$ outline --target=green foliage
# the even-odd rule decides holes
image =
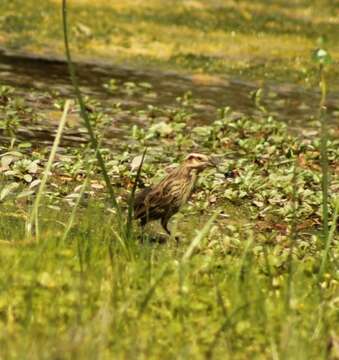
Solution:
[[[120,205],[124,206],[129,192],[133,185],[144,146],[149,146],[138,184],[149,184],[165,175],[164,165],[178,164],[183,155],[199,146],[199,150],[219,157],[219,168],[226,174],[219,174],[212,170],[201,177],[194,199],[171,224],[180,238],[179,246],[171,241],[163,245],[136,242],[129,250],[130,261],[126,261],[126,252],[119,239],[119,228],[115,212],[106,201],[105,187],[101,179],[94,152],[85,145],[78,148],[62,147],[51,168],[39,214],[40,244],[24,243],[25,228],[31,203],[49,154],[44,148],[21,146],[27,141],[18,139],[10,152],[6,146],[1,147],[1,187],[0,256],[1,272],[0,321],[2,354],[7,358],[23,358],[29,349],[32,358],[64,357],[66,353],[79,358],[136,357],[184,356],[189,357],[242,358],[275,356],[306,359],[329,355],[328,343],[334,341],[337,321],[335,304],[339,281],[336,266],[338,248],[333,221],[329,254],[324,268],[323,244],[317,237],[321,215],[320,207],[322,199],[319,142],[317,138],[292,135],[285,124],[265,113],[255,117],[234,114],[231,109],[220,109],[217,119],[208,126],[189,122],[196,99],[184,95],[177,108],[152,106],[139,111],[116,108],[115,113],[141,116],[144,126],[125,126],[126,141],[117,143],[114,155],[105,143],[106,122],[97,122],[95,131],[101,134],[101,153]],[[328,143],[329,171],[333,173],[338,155],[338,140],[329,138]],[[295,242],[291,251],[290,240],[292,223],[296,220]],[[18,174],[30,174],[33,178],[30,184],[11,170],[21,169]],[[332,197],[339,184],[337,178],[333,177],[329,191]],[[157,122],[165,124],[171,131],[155,132]],[[293,188],[295,159],[298,165],[297,180]],[[219,208],[221,212],[208,223],[209,215]],[[150,239],[156,230],[151,226],[148,230]],[[60,103],[61,99],[55,95],[50,101]],[[330,219],[336,205],[330,203]],[[293,278],[288,267],[293,260]],[[71,111],[79,111],[74,103]]]
[[[320,224],[325,219],[320,206],[334,197],[339,185],[336,175],[339,142],[325,131],[321,140],[314,136],[292,134],[286,125],[271,115],[262,102],[262,88],[249,94],[257,111],[255,116],[234,113],[228,106],[219,110],[218,117],[209,123],[197,121],[193,109],[200,105],[190,91],[177,98],[176,106],[150,105],[138,110],[115,105],[108,116],[100,101],[82,97],[76,85],[79,106],[73,103],[70,112],[82,115],[92,140],[92,149],[85,144],[74,147],[61,146],[53,161],[48,161],[50,150],[17,137],[17,133],[28,124],[40,126],[46,120],[33,105],[27,105],[15,88],[0,87],[0,105],[4,115],[0,123],[10,143],[0,145],[0,212],[0,356],[7,359],[49,358],[170,358],[291,359],[338,358],[337,342],[338,246],[337,238],[338,200],[330,201],[326,214],[330,228],[323,232],[326,242],[319,236]],[[173,222],[174,233],[181,235],[179,243],[170,238],[165,244],[151,243],[153,228],[149,228],[146,242],[127,243],[126,239],[138,240],[139,233],[132,233],[132,204],[135,187],[148,185],[165,175],[164,165],[176,166],[185,154],[196,149],[218,157],[221,174],[212,170],[202,175],[193,200]],[[108,93],[130,99],[157,99],[157,92],[146,82],[112,80],[102,85]],[[39,243],[25,243],[25,232],[34,200],[39,208]],[[111,114],[136,120],[122,125],[123,138],[112,146],[107,135]],[[22,31],[30,24],[17,21],[17,14],[6,18],[2,31]],[[91,27],[78,23],[73,34],[89,41],[92,37]],[[63,109],[65,100],[58,95],[40,94],[42,99],[50,101],[55,109]],[[171,22],[184,25],[197,11],[170,17]],[[321,70],[329,63],[328,54],[319,49],[315,59]],[[76,126],[80,139],[86,139],[86,129],[78,122]],[[108,22],[102,17],[99,30],[104,37]],[[192,26],[220,26],[198,19]],[[128,206],[126,218],[118,218],[118,210]],[[184,56],[200,62],[208,63],[204,57]],[[106,199],[112,183],[111,193],[115,209]],[[43,167],[50,181],[40,182]],[[334,175],[331,183],[322,180],[327,173]],[[269,29],[265,19],[258,19],[260,26]],[[246,23],[250,14],[243,13],[241,19]],[[157,20],[150,9],[148,19]],[[294,22],[285,25],[293,30]],[[220,14],[220,24],[226,15]],[[162,21],[169,20],[160,13]],[[323,90],[327,84],[322,77]],[[106,183],[100,179],[103,173]],[[39,183],[41,191],[36,194]]]
[[[41,244],[26,247],[21,240],[10,237],[13,227],[20,228],[21,220],[8,215],[2,217],[0,225],[0,237],[8,240],[1,242],[0,302],[1,352],[6,359],[22,358],[29,351],[31,358],[68,358],[68,353],[79,359],[144,356],[150,358],[162,356],[175,357],[179,354],[196,358],[212,355],[216,358],[265,358],[277,354],[281,357],[317,358],[321,353],[325,358],[336,324],[335,299],[339,280],[333,267],[329,268],[319,289],[316,279],[317,270],[321,260],[318,254],[307,253],[301,261],[294,254],[295,263],[290,312],[286,312],[284,305],[286,291],[285,282],[287,272],[284,266],[284,248],[276,244],[269,245],[259,241],[249,242],[245,239],[237,244],[233,243],[226,252],[216,246],[197,244],[193,255],[183,268],[179,264],[190,250],[187,243],[160,245],[138,245],[135,249],[135,261],[127,262],[118,245],[113,242],[114,216],[101,209],[99,204],[93,204],[80,212],[65,244],[58,242],[64,231],[63,226],[67,221],[67,214],[50,210],[41,211],[44,220],[41,224]],[[208,243],[216,235],[207,235]],[[324,299],[320,307],[320,298]]]

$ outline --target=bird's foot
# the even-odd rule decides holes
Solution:
[[[168,238],[168,236],[162,235],[148,235],[148,234],[140,237],[140,242],[143,244],[155,244],[153,243],[163,244],[167,242]]]
[[[177,247],[179,245],[180,237],[178,236],[174,236],[174,239]]]
[[[159,244],[163,244],[167,242],[168,238],[168,236],[160,235],[157,237],[157,241]]]

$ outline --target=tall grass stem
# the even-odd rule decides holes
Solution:
[[[297,238],[297,209],[298,205],[297,190],[298,192],[297,179],[298,175],[297,170],[297,165],[298,163],[296,158],[293,169],[292,188],[292,217],[291,232],[289,238],[289,250],[287,262],[288,271],[287,272],[286,288],[285,305],[286,310],[290,310],[291,296],[293,280],[293,252],[294,248]]]
[[[135,194],[137,186],[144,160],[146,154],[147,148],[145,148],[141,158],[141,160],[137,170],[137,174],[136,174],[134,183],[133,184],[132,191],[131,191],[128,203],[128,211],[126,225],[126,241],[129,242],[131,236],[132,226],[133,213],[134,203]]]
[[[60,142],[63,130],[66,123],[68,113],[70,105],[70,100],[66,100],[63,113],[60,120],[56,135],[54,140],[49,158],[44,170],[43,176],[38,190],[28,222],[26,230],[26,237],[32,238],[33,224],[34,222],[35,240],[37,243],[39,240],[39,222],[38,218],[39,208],[41,200],[45,187],[56,153],[58,146]]]
[[[329,178],[329,169],[327,148],[328,138],[328,133],[326,120],[326,108],[327,86],[324,68],[324,64],[319,64],[319,73],[320,83],[321,97],[319,107],[319,115],[321,127],[320,152],[321,158],[322,180],[322,210],[323,232],[324,240],[328,237],[329,226],[328,225],[328,200]]]
[[[88,174],[82,186],[81,187],[78,198],[77,198],[76,202],[73,207],[72,210],[70,217],[63,235],[61,242],[64,244],[73,225],[75,217],[77,211],[84,194],[88,184],[89,180],[89,176]],[[90,173],[90,170],[87,172]]]
[[[330,249],[331,245],[336,229],[339,212],[339,197],[335,199],[335,208],[332,221],[331,227],[328,235],[326,241],[325,249],[323,255],[321,264],[319,272],[319,277],[321,280],[326,269],[327,262]]]
[[[90,142],[92,147],[95,152],[98,164],[102,172],[103,178],[106,184],[107,189],[113,206],[116,210],[118,219],[118,223],[122,231],[123,225],[121,211],[120,207],[117,201],[115,193],[109,178],[107,170],[102,156],[99,149],[97,137],[96,136],[86,109],[85,103],[79,87],[78,81],[74,64],[73,65],[69,44],[68,34],[67,15],[67,0],[62,0],[62,13],[63,29],[65,52],[67,60],[71,81],[74,88],[75,94],[79,104],[80,108],[80,113],[85,125],[88,132],[90,138]]]
[[[188,261],[192,256],[195,250],[199,245],[205,237],[206,237],[219,213],[217,210],[210,218],[204,226],[194,238],[187,249],[182,258],[182,262],[184,263]]]

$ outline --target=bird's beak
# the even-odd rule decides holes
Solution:
[[[218,167],[218,163],[219,163],[218,159],[217,159],[213,157],[214,158],[210,157],[212,158],[209,158],[209,166],[214,167],[218,168],[216,167]]]
[[[215,158],[216,157],[211,157],[209,160],[209,166],[214,167],[218,172],[222,173],[222,172],[219,168],[218,166],[220,162],[219,159]]]

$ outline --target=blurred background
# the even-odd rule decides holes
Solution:
[[[69,2],[69,17],[73,50],[79,57],[95,59],[103,58],[113,63],[133,66],[169,69],[199,73],[217,73],[255,80],[286,81],[301,83],[306,86],[312,86],[310,73],[314,70],[310,55],[312,50],[318,46],[326,46],[336,61],[339,57],[339,0],[286,0],[282,1],[254,0],[119,0],[74,0]],[[43,55],[63,55],[63,49],[61,19],[61,0],[0,0],[0,46],[8,49]],[[333,66],[331,79],[334,87],[339,81],[334,81],[339,71],[337,66]]]

